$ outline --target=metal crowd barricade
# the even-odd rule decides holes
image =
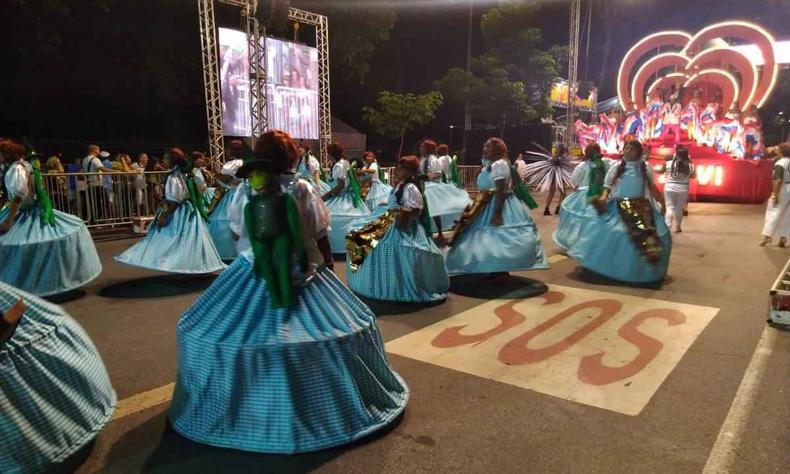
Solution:
[[[151,220],[164,194],[164,187],[168,172],[119,172],[115,173],[50,173],[42,174],[43,182],[55,209],[80,217],[89,228],[102,228],[133,225],[141,232],[146,222]]]

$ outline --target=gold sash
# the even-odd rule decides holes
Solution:
[[[213,196],[210,204],[207,210],[207,214],[210,216],[213,212],[228,190],[221,186],[215,188]]]
[[[471,204],[467,206],[459,220],[454,226],[452,238],[448,245],[452,247],[456,240],[463,232],[485,209],[495,195],[495,191],[491,190],[480,190],[476,196],[474,201]]]
[[[650,200],[643,198],[622,198],[617,200],[617,207],[621,218],[632,240],[648,262],[655,263],[659,261],[663,252],[662,244],[658,236],[654,220],[653,206]]]
[[[351,271],[357,271],[364,261],[367,256],[372,252],[384,236],[390,225],[392,225],[400,211],[399,209],[390,209],[386,213],[359,229],[348,233],[346,237],[346,245]]]

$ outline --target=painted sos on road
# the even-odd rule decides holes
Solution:
[[[717,313],[719,309],[603,292],[552,285],[546,294],[528,299],[508,299],[493,300],[388,343],[387,350],[392,353],[569,400],[630,415],[638,415],[691,345]]]

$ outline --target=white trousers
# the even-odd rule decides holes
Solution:
[[[778,234],[781,237],[790,237],[790,186],[784,185],[781,189],[779,195],[779,202],[777,206],[772,199],[769,199],[766,210],[764,227],[762,233],[763,236],[773,237]]]
[[[673,220],[675,221],[676,225],[675,229],[681,229],[684,208],[688,200],[688,190],[680,192],[676,191],[665,191],[664,196],[665,197],[666,209],[665,220],[668,227],[672,227]]]

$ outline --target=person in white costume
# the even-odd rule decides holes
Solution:
[[[773,177],[773,189],[767,205],[764,227],[762,232],[763,238],[759,245],[765,246],[771,243],[773,236],[778,233],[780,238],[778,243],[779,247],[785,247],[790,230],[790,142],[784,142],[777,147],[779,158],[775,163]]]

